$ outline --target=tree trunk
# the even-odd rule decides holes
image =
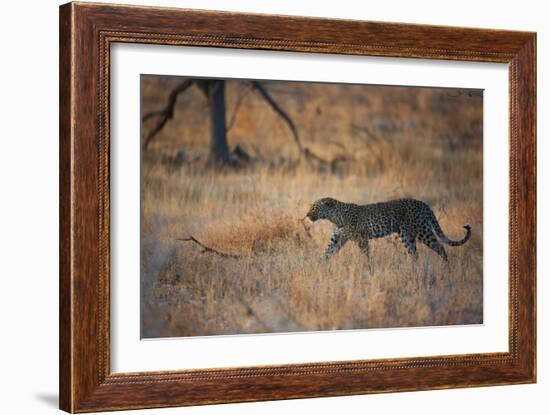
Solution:
[[[226,132],[226,116],[225,93],[225,80],[210,80],[208,83],[208,94],[210,117],[210,129],[211,139],[210,160],[217,164],[226,164],[229,160],[229,151]]]

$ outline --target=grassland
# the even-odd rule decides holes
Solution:
[[[162,131],[142,157],[142,221],[141,225],[142,337],[162,337],[482,323],[483,296],[482,101],[481,92],[438,89],[279,83],[264,83],[274,97],[296,122],[302,143],[326,161],[341,160],[331,166],[301,157],[285,123],[242,82],[230,81],[227,85],[227,106],[230,146],[240,145],[254,160],[238,168],[219,169],[208,166],[209,139],[207,102],[196,87],[181,95],[173,119]],[[446,264],[434,253],[419,243],[419,260],[414,265],[399,241],[391,237],[373,240],[370,263],[351,242],[329,261],[320,260],[333,226],[329,222],[301,223],[312,201],[325,196],[357,203],[369,203],[410,196],[430,203],[448,237],[461,239],[464,223],[472,224],[473,238],[463,247],[446,247],[450,262]],[[142,77],[142,113],[160,108],[177,80],[173,78]],[[197,244],[176,240],[191,235],[218,251],[240,255],[238,260],[203,251]],[[239,99],[241,103],[237,115],[233,117]]]

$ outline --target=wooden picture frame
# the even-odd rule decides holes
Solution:
[[[60,7],[60,408],[69,412],[83,412],[328,396],[527,383],[536,381],[536,154],[536,34],[523,32],[247,14],[98,4],[70,3]],[[294,364],[276,366],[135,373],[110,373],[109,268],[110,264],[109,237],[109,92],[110,46],[116,42],[268,50],[507,63],[509,67],[510,133],[509,352],[394,359]]]

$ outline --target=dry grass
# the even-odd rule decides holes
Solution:
[[[197,90],[181,97],[175,119],[165,129],[142,159],[142,333],[143,337],[208,335],[482,323],[482,100],[479,92],[463,93],[435,89],[268,83],[268,88],[296,121],[304,143],[329,160],[345,154],[351,159],[332,170],[306,161],[297,162],[297,151],[284,124],[254,94],[247,94],[229,138],[231,145],[239,144],[260,160],[244,168],[221,171],[207,167],[208,136],[205,103]],[[321,222],[304,226],[300,222],[311,202],[325,195],[362,204],[407,196],[429,202],[448,236],[457,239],[463,236],[462,225],[467,222],[473,226],[473,239],[461,247],[447,247],[449,265],[444,264],[436,254],[419,244],[420,259],[414,265],[399,242],[392,238],[383,238],[372,242],[371,267],[355,245],[350,243],[328,262],[320,259],[333,225]],[[158,108],[174,80],[169,78],[143,77],[143,111]],[[226,258],[203,251],[196,244],[175,240],[190,234],[219,251],[242,255],[240,259]],[[242,88],[242,82],[228,83],[228,113]],[[169,160],[183,148],[186,161],[177,166]]]

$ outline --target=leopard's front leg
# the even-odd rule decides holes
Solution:
[[[370,258],[369,241],[369,240],[368,236],[361,236],[357,242],[358,245],[362,253],[368,258]]]
[[[372,273],[373,270],[372,261],[370,257],[369,241],[369,237],[365,235],[362,235],[357,242],[357,243],[361,251],[366,257],[367,258],[368,270]]]
[[[333,232],[329,243],[324,253],[324,259],[328,259],[342,248],[348,240],[348,238],[345,234],[342,228],[336,228]]]

